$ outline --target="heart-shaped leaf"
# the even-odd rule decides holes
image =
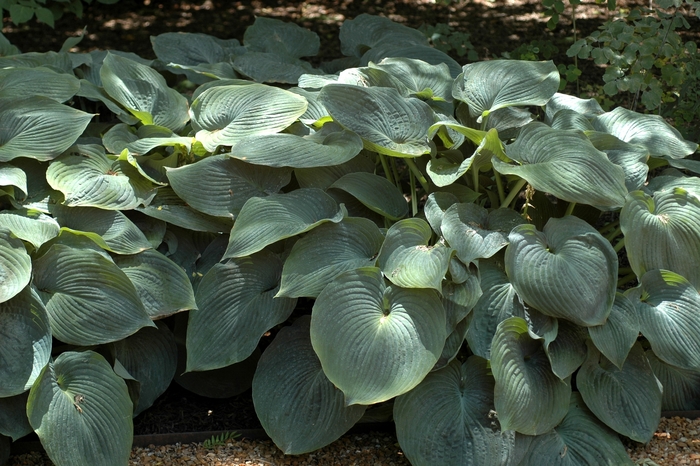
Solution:
[[[642,277],[647,271],[658,269],[667,269],[682,275],[692,283],[696,288],[700,288],[700,271],[697,266],[700,261],[700,248],[696,247],[700,239],[700,200],[695,193],[679,187],[666,191],[656,192],[653,198],[640,191],[630,193],[620,215],[620,225],[625,236],[625,248],[632,269],[638,277]]]
[[[416,157],[430,152],[430,146],[428,142],[428,130],[434,121],[434,112],[427,104],[415,98],[403,98],[394,88],[368,88],[343,84],[334,84],[323,87],[318,98],[336,122],[358,134],[363,140],[365,148],[383,154],[401,157]]]
[[[591,338],[597,349],[614,364],[621,369],[630,350],[638,338],[640,329],[638,313],[633,302],[621,293],[616,293],[615,299],[609,316],[606,322],[601,325],[588,327],[588,331]]]
[[[310,316],[303,316],[291,326],[282,329],[260,359],[253,382],[253,402],[262,426],[278,447],[286,454],[302,454],[325,446],[339,438],[362,417],[366,409],[363,405],[345,406],[343,393],[326,378],[319,360],[311,344],[309,332]]]
[[[339,36],[343,55],[360,57],[369,49],[390,40],[402,44],[427,44],[427,39],[420,31],[390,20],[385,17],[363,13],[354,18],[344,21],[340,29]]]
[[[18,157],[29,157],[44,161],[53,159],[70,147],[83,132],[94,115],[80,111],[59,103],[47,97],[32,96],[20,98],[13,97],[5,98],[0,98],[0,127],[2,131],[0,135],[0,162],[6,162]]]
[[[242,55],[237,56],[233,62],[233,69],[243,75],[258,83],[266,82],[270,83],[297,84],[301,76],[305,74],[317,74],[320,72],[307,62],[294,57],[270,52],[260,52],[250,51]]]
[[[499,416],[502,430],[512,430],[529,435],[537,435],[548,431],[555,427],[566,415],[571,392],[570,380],[560,380],[552,371],[550,363],[541,342],[529,336],[527,322],[519,317],[510,317],[499,324],[491,346],[491,368],[496,382],[494,403]]]
[[[588,138],[578,131],[553,129],[539,122],[533,122],[522,128],[516,141],[506,147],[506,156],[516,161],[517,165],[508,164],[497,158],[492,159],[494,169],[503,174],[517,175],[527,180],[535,190],[547,192],[565,201],[587,204],[607,209],[615,209],[623,206],[626,192],[624,172],[621,167],[612,163],[604,153],[596,149]]]
[[[577,374],[576,379],[577,386],[588,408],[602,421],[612,429],[638,442],[646,443],[651,439],[659,423],[661,410],[662,390],[645,356],[640,343],[635,343],[621,369],[616,367],[593,346],[589,343],[589,353],[586,361]]]
[[[0,399],[20,394],[29,389],[43,368],[50,359],[52,346],[51,332],[48,315],[44,306],[37,294],[31,287],[27,287],[11,299],[0,304]]]
[[[193,128],[196,132],[196,139],[202,143],[207,151],[213,152],[219,145],[232,146],[247,137],[276,133],[289,126],[307,110],[306,98],[279,88],[258,84],[230,85],[211,87],[200,94],[193,100],[190,111]]]
[[[98,466],[111,466],[128,463],[133,439],[132,406],[125,381],[115,374],[105,359],[93,351],[65,352],[58,356],[54,362],[47,365],[31,389],[27,405],[27,413],[32,426],[50,457],[58,464],[88,464]]]
[[[274,18],[256,17],[254,23],[245,30],[243,41],[246,47],[251,51],[268,52],[297,58],[316,55],[320,47],[320,40],[317,34],[294,23],[282,21]]]
[[[393,221],[398,220],[408,214],[408,204],[401,191],[397,190],[395,186],[385,178],[371,173],[359,172],[346,174],[342,177],[332,184],[330,188],[343,190],[358,199],[363,205],[385,217]]]
[[[10,230],[4,227],[0,227],[0,303],[10,300],[24,289],[31,279],[32,269],[31,259],[26,250],[21,240],[15,237]]]
[[[29,393],[29,389],[21,394],[13,396],[0,398],[0,436],[5,435],[14,441],[31,433],[33,430],[27,417],[26,409]],[[0,452],[0,462],[2,462],[2,455]],[[9,454],[9,441],[8,443],[8,456]]]
[[[254,253],[273,243],[308,231],[321,224],[329,221],[335,223],[340,222],[344,216],[343,211],[332,198],[322,191],[314,188],[296,189],[289,193],[275,194],[262,198],[254,197],[246,201],[231,231],[229,246],[223,258],[243,257]]]
[[[361,268],[340,275],[320,293],[314,305],[311,324],[311,341],[328,379],[345,393],[345,405],[378,403],[408,391],[417,385],[432,368],[439,358],[446,338],[444,309],[434,290],[405,289],[385,284],[381,271],[377,268]]]
[[[192,208],[183,200],[169,187],[160,187],[156,195],[146,207],[137,208],[138,211],[148,216],[188,230],[203,232],[220,233],[228,232],[232,227],[232,223],[230,219],[215,217],[206,214]]]
[[[328,222],[315,228],[294,244],[291,251],[284,264],[278,297],[315,297],[337,276],[343,272],[373,265],[381,247],[384,238],[376,225],[368,219],[348,217],[339,223]]]
[[[429,194],[424,207],[424,211],[426,219],[437,236],[442,236],[442,232],[441,228],[445,213],[449,207],[460,202],[457,196],[451,193],[443,191],[437,191]]]
[[[49,315],[53,335],[65,343],[87,346],[120,340],[134,333],[143,326],[154,326],[145,310],[131,281],[116,265],[98,252],[88,249],[77,249],[61,244],[54,244],[46,253],[34,262],[34,283]]]
[[[35,67],[33,68],[10,68],[0,69],[0,98],[7,97],[16,97],[14,98],[37,96],[47,97],[60,103],[67,101],[77,93],[80,88],[80,82],[73,74],[61,73],[47,67]]]
[[[441,292],[441,283],[448,269],[451,256],[453,250],[441,243],[430,247],[429,242],[432,236],[432,230],[427,222],[418,218],[408,218],[395,223],[388,231],[377,260],[379,266],[387,277],[394,284],[407,288],[432,288]]]
[[[518,294],[529,304],[548,316],[567,319],[579,325],[586,326],[603,325],[611,310],[616,292],[618,269],[617,255],[608,241],[587,223],[574,216],[567,216],[559,219],[551,218],[540,233],[532,224],[516,226],[509,235],[510,243],[505,252],[505,265],[508,276]]]
[[[420,384],[408,393],[397,397],[394,408],[397,436],[403,451],[413,465],[462,465],[499,466],[511,462],[515,439],[514,432],[499,431],[489,412],[493,409],[494,381],[484,359],[473,356],[463,363],[454,361],[441,370],[428,374]]]
[[[588,336],[586,329],[564,319],[557,321],[557,333],[555,339],[550,342],[545,337],[545,350],[552,366],[552,372],[563,380],[572,375],[581,365],[585,361],[587,353],[586,340]]]
[[[36,210],[20,209],[18,210],[6,210],[0,211],[0,227],[4,228],[10,231],[14,236],[30,243],[38,250],[41,245],[59,235],[60,227],[58,223],[54,218]]]
[[[620,166],[623,170],[625,175],[625,185],[628,191],[632,191],[642,189],[646,182],[649,170],[649,166],[647,162],[649,157],[647,151],[642,147],[637,145],[626,143],[612,135],[595,131],[587,131],[586,135],[591,141],[595,148],[605,153],[613,164]]]
[[[264,251],[254,255],[235,259],[213,266],[202,279],[198,286],[196,293],[197,309],[190,311],[187,333],[187,371],[211,370],[242,361],[252,353],[262,335],[271,328],[287,319],[295,307],[296,299],[284,298],[274,298],[279,289],[279,283],[282,270],[282,262],[274,254]]]
[[[662,404],[661,409],[664,411],[688,411],[700,409],[700,371],[696,371],[684,369],[668,364],[656,357],[652,350],[646,350],[645,355],[655,375],[663,387]]]
[[[452,101],[452,88],[453,80],[449,68],[446,64],[432,65],[424,61],[410,58],[396,57],[398,58],[386,58],[377,64],[370,63],[369,67],[385,71],[398,80],[408,89],[411,94],[419,97],[436,99],[448,101]]]

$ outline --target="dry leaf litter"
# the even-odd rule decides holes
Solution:
[[[308,454],[295,456],[285,456],[271,441],[229,440],[225,444],[209,449],[203,448],[202,444],[180,444],[133,449],[128,466],[193,466],[197,465],[216,466],[313,466],[397,466],[410,464],[401,451],[395,436],[385,433],[347,434],[329,446]],[[679,417],[662,419],[657,431],[649,444],[626,442],[628,454],[638,465],[700,465],[700,419],[693,420]],[[53,465],[45,454],[35,452],[10,458],[9,466],[44,466]]]

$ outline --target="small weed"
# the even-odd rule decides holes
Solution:
[[[233,431],[234,432],[225,432],[221,434],[217,435],[213,435],[210,439],[205,440],[202,444],[203,448],[208,449],[212,449],[216,447],[221,446],[225,444],[230,440],[235,439],[241,436],[241,434],[237,432]]]

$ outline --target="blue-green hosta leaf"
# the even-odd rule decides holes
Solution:
[[[545,350],[552,366],[552,372],[563,380],[572,375],[581,365],[585,361],[587,352],[586,341],[588,335],[585,329],[569,321],[562,319],[557,322],[557,333],[555,338],[552,342],[545,338]]]
[[[499,324],[491,346],[491,368],[496,382],[494,402],[502,430],[513,430],[528,435],[536,435],[547,432],[559,424],[566,414],[571,393],[570,380],[560,380],[552,371],[550,363],[541,342],[530,337],[527,322],[519,317],[510,317]]]
[[[337,77],[337,83],[344,84],[349,84],[366,88],[373,87],[383,87],[396,89],[402,97],[407,97],[412,94],[410,90],[406,85],[389,73],[376,67],[363,67],[359,68],[352,68],[341,71]]]
[[[638,442],[647,443],[652,437],[660,420],[662,389],[649,364],[640,343],[635,343],[621,369],[616,367],[593,346],[589,343],[589,353],[586,361],[577,374],[576,384],[588,408],[602,421],[612,429]]]
[[[54,244],[44,256],[34,261],[34,283],[49,315],[53,335],[65,343],[87,346],[120,340],[134,333],[139,329],[146,326],[154,326],[145,310],[133,285],[127,276],[112,262],[96,251],[87,249],[75,249],[62,244]]]
[[[125,210],[132,209],[142,204],[148,204],[155,194],[155,190],[152,184],[140,175],[136,169],[123,160],[112,161],[106,156],[102,147],[97,145],[78,145],[62,155],[51,163],[46,174],[46,178],[51,187],[63,193],[65,197],[64,204],[71,207],[94,207],[111,210]]]
[[[0,69],[0,97],[20,97],[43,96],[61,103],[67,101],[77,93],[80,88],[80,82],[73,74],[59,73],[47,67],[36,67],[34,68],[10,68]]]
[[[251,51],[262,52],[268,52],[297,58],[316,55],[320,47],[320,40],[317,34],[294,23],[281,21],[277,19],[261,17],[256,17],[254,23],[245,30],[243,41],[244,45]]]
[[[298,118],[304,125],[314,126],[321,123],[321,120],[329,116],[327,111],[319,101],[318,103],[318,95],[320,91],[309,90],[299,87],[289,88],[289,91],[304,97],[307,101],[308,105],[306,112]],[[310,76],[317,76],[315,75],[307,75]]]
[[[35,96],[17,98],[13,97],[0,98],[0,129],[0,162],[5,162],[18,157],[28,157],[43,161],[53,159],[70,147],[83,132],[94,115],[80,111],[59,103],[47,97]]]
[[[429,247],[432,231],[427,221],[417,218],[409,218],[397,222],[387,231],[385,240],[377,259],[379,266],[389,280],[396,285],[408,288],[431,288],[441,292],[442,281],[448,269],[453,250],[441,242]]]
[[[545,108],[546,114],[545,123],[549,124],[555,115],[561,110],[570,110],[589,118],[591,118],[604,113],[604,110],[596,100],[592,98],[588,99],[583,99],[566,94],[556,93],[552,97],[547,103]]]
[[[208,151],[213,152],[219,145],[232,146],[247,137],[276,133],[289,126],[307,111],[307,103],[305,98],[285,90],[261,84],[250,84],[246,85],[231,85],[211,87],[200,94],[193,100],[190,111],[193,128],[196,132],[196,139],[201,142]]]
[[[34,290],[28,286],[12,298],[0,304],[0,399],[20,394],[29,389],[50,358],[52,345],[51,332],[48,315],[43,304]]]
[[[328,167],[300,168],[294,170],[295,176],[301,188],[317,188],[325,191],[336,181],[347,174],[357,172],[374,173],[375,169],[375,163],[377,159],[377,155],[368,151],[363,150],[355,157],[349,161],[342,164]]]
[[[402,192],[397,189],[396,186],[383,177],[370,173],[362,172],[348,173],[333,183],[329,188],[339,189],[348,193],[355,197],[365,206],[371,210],[393,221],[399,220],[408,214],[408,204],[403,196]]]
[[[670,364],[689,370],[700,370],[700,315],[697,311],[700,304],[700,294],[694,286],[682,276],[667,270],[651,270],[641,277],[641,288],[631,289],[626,294],[635,303],[641,332],[647,339],[657,357]]]
[[[260,358],[253,382],[253,400],[256,412],[264,429],[278,447],[286,454],[300,454],[312,451],[327,445],[339,438],[363,416],[367,406],[359,405],[346,406],[343,393],[330,382],[324,374],[321,364],[312,346],[309,333],[310,321],[309,316],[303,316],[290,327],[283,328]]]
[[[279,192],[282,187],[288,184],[291,178],[291,169],[267,167],[256,167],[234,159],[226,155],[214,155],[195,163],[176,168],[167,169],[167,176],[173,190],[191,207],[206,214],[219,217],[235,218],[248,200],[254,197],[262,197]]]
[[[319,94],[319,101],[323,104],[335,121],[358,134],[362,138],[366,148],[383,154],[401,157],[417,157],[431,151],[428,139],[428,130],[434,120],[432,109],[425,103],[415,98],[404,98],[393,88],[370,88],[341,84],[332,84],[324,87]]]
[[[420,60],[432,65],[439,65],[444,64],[448,66],[450,74],[453,78],[458,76],[461,72],[461,68],[458,62],[442,51],[430,46],[422,44],[412,44],[405,42],[398,42],[396,36],[389,40],[370,50],[363,54],[360,61],[360,65],[367,66],[371,63],[378,63],[387,58],[404,58]]]
[[[346,271],[374,265],[384,238],[377,226],[369,219],[348,217],[339,223],[328,222],[315,228],[295,243],[283,266],[279,297],[315,297],[337,276]]]
[[[585,404],[578,393],[574,392],[571,396],[568,412],[562,422],[551,431],[533,438],[525,456],[519,464],[521,466],[539,466],[545,464],[549,466],[630,466],[634,464],[627,454],[624,446],[617,435],[610,429],[599,421]]]
[[[30,392],[27,408],[29,420],[49,456],[58,464],[68,465],[87,464],[98,466],[111,466],[128,463],[133,439],[132,404],[125,381],[115,373],[104,358],[93,351],[79,352],[65,352],[46,366]]]
[[[146,207],[136,209],[148,216],[171,224],[185,229],[202,232],[223,233],[230,231],[232,224],[231,219],[211,216],[194,209],[183,200],[169,187],[160,187],[156,195]]]
[[[0,32],[0,56],[5,57],[13,55],[20,55],[20,50],[16,46],[12,45],[8,39]]]
[[[255,136],[241,140],[231,149],[231,156],[251,164],[278,167],[306,168],[339,165],[352,159],[361,151],[363,146],[361,138],[356,134],[341,127],[335,123],[329,121],[318,131],[307,136],[300,136],[284,133]]]
[[[442,232],[441,227],[444,220],[445,213],[449,207],[460,202],[457,196],[451,193],[443,191],[437,191],[429,194],[424,207],[424,211],[426,219],[437,236],[442,236]]]
[[[193,288],[189,279],[182,268],[162,254],[154,250],[146,250],[138,254],[123,256],[116,256],[114,260],[117,266],[127,275],[134,285],[139,296],[149,316],[153,319],[161,318],[182,311],[196,308]]]
[[[316,74],[320,73],[307,62],[294,57],[271,52],[260,52],[250,51],[235,58],[233,64],[233,69],[239,73],[248,77],[254,81],[260,83],[264,82],[288,84],[297,84],[301,75],[308,74]]]
[[[588,327],[588,331],[591,338],[597,349],[614,364],[621,369],[630,350],[638,338],[640,329],[638,313],[633,302],[624,295],[620,293],[616,293],[615,299],[609,316],[606,322],[601,325]]]
[[[452,92],[453,97],[468,104],[470,113],[474,117],[486,117],[492,112],[501,108],[513,106],[544,106],[557,91],[559,84],[559,73],[553,62],[539,62],[512,60],[492,60],[468,64],[463,67],[461,75],[456,78]]]
[[[516,226],[509,235],[510,242],[505,253],[505,265],[507,274],[515,289],[525,302],[547,315],[566,319],[583,326],[603,325],[611,310],[616,292],[618,269],[617,255],[608,241],[590,225],[576,217],[567,216],[561,219],[551,218],[540,233],[532,224]]]
[[[27,252],[22,241],[14,236],[11,230],[3,226],[0,229],[0,303],[10,300],[24,289],[31,279],[32,271],[32,266],[31,259]]]
[[[586,116],[573,110],[567,109],[561,109],[549,120],[544,122],[555,129],[568,130],[593,131],[594,129],[592,124]],[[611,137],[615,137],[605,133],[600,133]]]
[[[481,280],[478,269],[473,266],[465,267],[465,274],[464,281],[458,283],[448,280],[444,281],[442,287],[442,300],[446,313],[447,333],[451,332],[468,317],[472,310],[483,294],[480,282]]]
[[[68,207],[58,204],[51,207],[51,212],[62,227],[69,229],[76,234],[83,234],[91,239],[102,248],[118,254],[135,254],[151,248],[151,244],[138,227],[125,216],[122,212],[99,209],[91,207]]]
[[[389,40],[398,43],[428,45],[427,39],[420,31],[392,21],[386,17],[371,15],[364,13],[352,19],[344,21],[340,29],[339,35],[342,55],[360,57],[369,49]]]
[[[101,102],[113,113],[116,115],[119,120],[127,124],[134,125],[141,121],[121,106],[101,87],[86,79],[81,79],[80,82],[81,87],[77,94],[78,96],[87,98],[92,101]],[[96,76],[100,82],[99,75]]]
[[[13,396],[0,398],[0,435],[4,435],[10,438],[14,441],[27,435],[33,431],[26,414],[26,407],[29,394],[29,389],[23,393]],[[2,462],[2,455],[0,452],[0,462]]]
[[[429,466],[438,464],[448,466],[498,466],[511,463],[516,433],[500,431],[489,413],[493,408],[494,382],[485,360],[473,355],[463,363],[452,361],[447,367],[429,374],[416,388],[397,398],[393,410],[398,440],[408,459],[414,466]]]
[[[174,336],[166,325],[159,322],[156,328],[143,328],[133,335],[110,345],[111,355],[122,364],[129,374],[139,382],[139,392],[138,403],[134,408],[133,416],[135,416],[152,405],[155,400],[167,389],[174,377],[176,370],[178,355]]]
[[[21,209],[19,210],[8,210],[0,211],[0,228],[4,228],[10,231],[14,236],[30,243],[37,249],[43,244],[55,237],[59,234],[60,227],[57,221],[53,218],[43,213],[36,210]]]
[[[103,143],[106,149],[112,153],[119,154],[126,148],[132,155],[144,155],[154,148],[164,146],[182,146],[189,152],[194,139],[190,137],[180,137],[168,128],[162,126],[150,125],[144,125],[136,129],[121,122],[109,129],[103,136]]]
[[[502,260],[497,257],[479,261],[479,271],[481,279],[481,288],[483,293],[473,308],[472,317],[466,339],[473,353],[486,359],[491,359],[491,347],[493,338],[499,324],[507,318],[515,316],[525,318],[525,308],[521,298],[517,294],[506,274]]]
[[[688,411],[700,409],[700,371],[683,369],[666,363],[658,358],[652,350],[648,350],[644,353],[653,371],[663,388],[662,402],[661,409],[664,411]]]
[[[282,194],[275,194],[265,197],[254,197],[246,201],[231,231],[229,245],[223,258],[243,257],[261,250],[266,246],[281,240],[306,232],[323,223],[328,222],[338,223],[343,219],[344,215],[343,211],[332,198],[322,191],[314,188],[305,188]]]
[[[0,56],[0,69],[7,68],[23,68],[46,67],[53,68],[68,73],[72,73],[73,67],[69,53],[59,53],[51,51],[42,53],[38,52],[33,52],[18,54],[10,56]]]
[[[695,152],[699,145],[684,139],[680,132],[667,123],[661,116],[642,114],[628,110],[623,107],[618,107],[612,111],[598,116],[592,121],[596,130],[609,133],[621,140],[628,143],[644,147],[650,156],[676,159],[681,159]]]
[[[345,405],[378,403],[411,390],[427,375],[439,358],[446,338],[444,309],[435,291],[423,289],[407,289],[386,285],[380,269],[367,267],[346,272],[339,276],[321,292],[314,305],[311,324],[311,341],[328,379],[345,393]]]
[[[538,122],[534,122],[524,126],[515,142],[506,148],[507,156],[516,161],[516,165],[506,163],[496,158],[492,160],[495,170],[503,174],[517,175],[525,179],[538,191],[544,191],[566,201],[592,205],[598,207],[613,209],[623,206],[626,192],[624,171],[621,167],[612,163],[604,153],[596,149],[587,137],[578,131],[564,130],[557,130]]]
[[[145,125],[157,125],[166,127],[176,131],[181,130],[189,120],[187,99],[175,90],[168,87],[164,77],[152,68],[121,56],[108,53],[100,70],[100,75],[104,89],[107,93],[141,121]]]
[[[260,355],[260,350],[256,348],[251,356],[240,362],[218,369],[208,371],[184,372],[186,368],[186,350],[183,344],[178,344],[179,359],[174,381],[179,385],[191,392],[210,398],[229,398],[240,394],[250,389]]]
[[[605,152],[611,162],[623,168],[625,176],[625,184],[628,191],[632,191],[642,189],[646,182],[649,169],[647,162],[649,157],[647,152],[643,147],[627,143],[609,134],[595,131],[590,131],[585,133],[596,149]]]
[[[468,317],[457,323],[449,333],[447,337],[440,357],[431,371],[441,370],[456,358],[460,351],[465,341],[465,337],[469,327],[470,315]]]
[[[421,60],[399,57],[401,58],[386,58],[377,64],[370,63],[368,67],[379,69],[388,73],[401,82],[412,94],[422,98],[436,99],[448,101],[452,101],[452,85],[454,80],[450,74],[449,68],[446,64],[432,65]]]
[[[510,209],[496,209],[490,212],[486,209],[474,203],[459,203],[448,208],[443,219],[441,228],[443,235],[450,246],[454,248],[459,259],[466,264],[485,258],[489,258],[508,244],[508,235],[515,226],[525,223],[524,219],[515,211]]]
[[[9,186],[15,187],[23,193],[23,195],[18,194],[14,195],[17,200],[24,198],[28,194],[27,181],[27,175],[23,170],[11,164],[0,162],[0,187]]]
[[[700,288],[700,270],[698,266],[700,259],[700,250],[697,246],[700,239],[700,198],[694,193],[682,188],[678,187],[672,190],[655,193],[653,198],[640,191],[630,193],[620,215],[620,225],[625,236],[625,247],[631,268],[639,278],[648,271],[658,269],[667,269],[682,275],[692,283],[696,288]]]
[[[282,268],[282,264],[278,257],[271,253],[264,251],[248,257],[238,258],[213,266],[202,279],[196,291],[197,309],[190,311],[187,333],[187,371],[199,371],[220,368],[246,359],[256,347],[261,336],[271,328],[287,319],[295,307],[296,299],[284,298],[274,298],[278,291]]]

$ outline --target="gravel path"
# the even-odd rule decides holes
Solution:
[[[129,466],[200,466],[283,466],[391,466],[410,465],[400,449],[393,434],[376,433],[349,434],[328,446],[310,454],[295,456],[284,456],[271,441],[231,440],[224,445],[209,449],[202,448],[202,444],[180,444],[133,449]],[[662,419],[654,438],[647,445],[630,442],[626,444],[629,455],[637,464],[653,466],[690,465],[700,465],[700,419],[692,420],[679,417]],[[30,453],[11,458],[8,466],[24,466],[53,465],[44,454]]]

